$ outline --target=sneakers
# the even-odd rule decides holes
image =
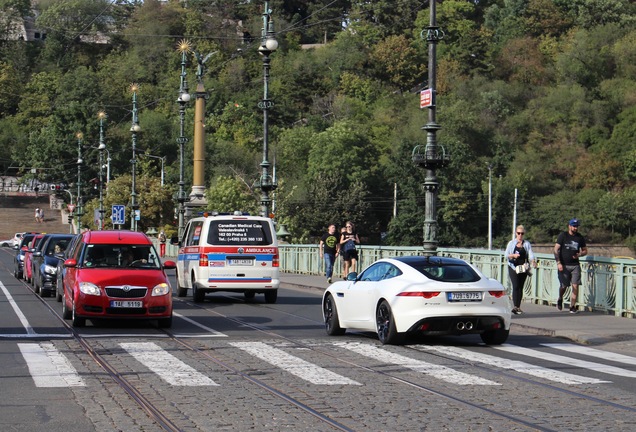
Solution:
[[[523,312],[520,308],[515,307],[512,309],[512,313],[516,315],[520,315],[524,313]]]
[[[578,314],[579,312],[580,311],[576,308],[570,308],[570,314]]]
[[[560,312],[562,310],[563,306],[563,302],[562,298],[559,298],[557,302],[557,308]]]
[[[330,285],[332,283],[332,279],[333,278],[329,277],[328,276],[327,281]]]

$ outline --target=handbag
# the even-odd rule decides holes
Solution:
[[[532,274],[530,270],[530,264],[528,263],[524,263],[524,264],[516,266],[515,268],[515,272],[518,274],[526,273],[529,275],[531,275]]]

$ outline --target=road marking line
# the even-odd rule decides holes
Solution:
[[[22,312],[7,289],[0,280],[0,287],[6,296],[9,303],[13,309],[23,326],[27,332],[27,334],[31,335],[36,334],[26,318],[26,317]]]
[[[216,336],[221,337],[227,337],[227,335],[208,327],[201,324],[191,319],[173,311],[173,315],[205,330],[211,333]]]
[[[54,347],[53,343],[18,343],[18,346],[27,365],[36,387],[70,387],[85,386],[84,382],[68,359]]]
[[[274,366],[281,368],[290,373],[314,384],[325,385],[361,385],[360,383],[321,367],[317,366],[302,359],[291,355],[282,350],[268,346],[264,343],[258,342],[235,342],[229,344],[249,353],[250,354],[261,359]]]
[[[629,356],[582,346],[564,343],[545,343],[540,345],[561,350],[572,352],[616,362],[623,363],[633,366],[636,366],[636,357]]]
[[[635,378],[636,376],[636,372],[599,363],[586,361],[573,358],[525,348],[512,345],[505,344],[493,348],[525,356],[537,358],[561,364],[567,366],[573,366],[613,375]]]
[[[219,385],[208,377],[198,372],[193,368],[175,357],[151,341],[142,343],[120,343],[119,345],[123,348],[137,360],[165,381],[172,385],[179,386],[217,386]]]
[[[502,385],[496,382],[461,372],[455,370],[451,368],[406,357],[371,345],[354,342],[339,342],[334,345],[347,349],[362,355],[389,364],[396,364],[450,383],[461,385]]]
[[[486,354],[476,353],[462,348],[442,346],[415,345],[410,347],[423,351],[432,352],[458,357],[464,360],[481,363],[500,368],[513,370],[525,374],[565,384],[587,384],[606,383],[611,382],[558,371],[524,362],[507,359]]]

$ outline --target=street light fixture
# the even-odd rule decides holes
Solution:
[[[83,135],[81,132],[77,132],[76,135],[78,146],[77,172],[77,206],[75,215],[77,220],[77,233],[79,233],[81,229],[81,216],[83,216],[82,209],[82,201],[81,188],[82,184],[81,179],[81,169],[83,162],[81,150],[82,144]]]
[[[184,233],[185,225],[184,217],[185,213],[185,202],[187,198],[184,186],[184,147],[188,140],[185,136],[185,115],[186,105],[190,100],[191,96],[188,92],[188,86],[186,78],[186,61],[187,55],[191,50],[191,46],[188,40],[181,40],[178,45],[178,50],[181,54],[181,71],[179,92],[177,102],[179,105],[180,131],[177,140],[180,151],[179,178],[179,187],[177,199],[179,205],[178,214],[178,235],[180,239]]]
[[[98,147],[100,159],[99,178],[99,213],[98,230],[103,230],[104,226],[104,217],[103,194],[103,153],[105,149],[106,151],[106,146],[104,142],[103,123],[104,120],[107,116],[104,111],[100,111],[98,114],[100,125],[99,146]]]
[[[269,1],[264,1],[262,37],[259,52],[263,57],[263,77],[264,89],[263,100],[259,102],[259,106],[263,111],[263,160],[260,165],[262,169],[260,181],[261,195],[261,215],[265,217],[269,217],[271,200],[269,193],[277,188],[277,184],[269,174],[269,170],[270,164],[268,160],[268,134],[269,130],[268,115],[268,110],[275,105],[269,98],[268,92],[270,67],[270,56],[278,47],[278,43],[274,36],[274,27],[271,15],[272,10],[269,7]]]
[[[132,93],[132,102],[133,106],[132,115],[132,124],[130,130],[132,137],[132,157],[131,161],[132,169],[131,203],[132,212],[131,215],[131,231],[137,231],[137,224],[136,215],[139,207],[136,201],[136,162],[137,164],[136,155],[136,150],[137,134],[141,129],[138,123],[137,108],[137,92],[139,89],[139,85],[135,83],[130,85],[130,90]]]

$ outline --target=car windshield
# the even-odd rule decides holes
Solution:
[[[436,265],[430,262],[421,262],[411,266],[430,279],[443,282],[475,282],[481,279],[479,276],[469,265]]]
[[[124,268],[159,269],[161,266],[161,261],[154,247],[150,245],[92,244],[87,244],[83,253],[82,267],[102,268],[107,267]]]

